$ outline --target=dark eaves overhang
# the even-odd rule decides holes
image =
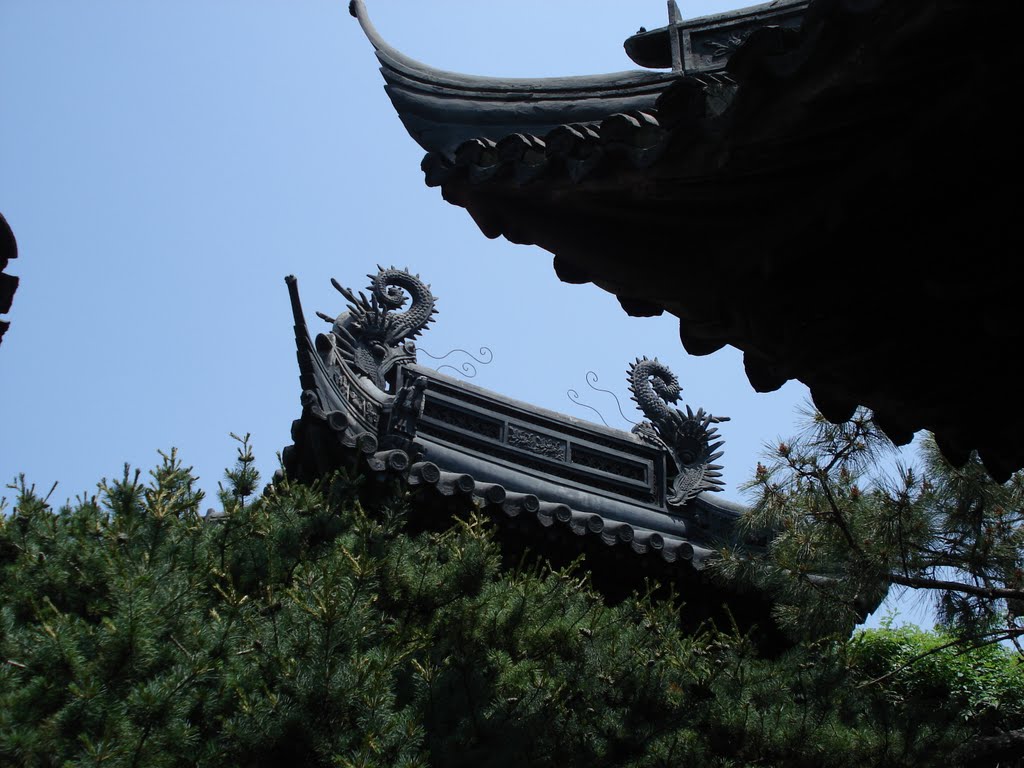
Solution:
[[[693,52],[702,30],[727,28],[730,14],[688,21],[630,39],[633,55],[646,63],[673,64],[672,71],[533,81],[499,81],[438,72],[393,52],[371,28],[361,1],[352,7],[378,52],[390,96],[413,137],[428,151],[423,164],[428,184],[440,187],[445,200],[466,208],[485,235],[543,247],[553,254],[557,276],[568,282],[592,282],[615,294],[630,315],[676,314],[684,347],[692,354],[708,354],[728,344],[743,350],[746,373],[756,391],[771,391],[794,377],[808,385],[817,406],[834,422],[847,419],[858,404],[871,408],[880,427],[898,444],[906,444],[920,428],[932,430],[948,459],[961,464],[974,449],[999,481],[1024,465],[1024,416],[1014,380],[1000,373],[1024,334],[1022,315],[1013,310],[1024,270],[1009,254],[1017,212],[1004,184],[1018,174],[1019,154],[1006,106],[1015,48],[1009,26],[991,18],[990,9],[969,0],[815,0],[802,11],[802,22],[765,23],[764,9],[778,3],[732,13],[735,24],[754,22],[723,55],[709,42],[703,60]],[[433,87],[462,90],[463,97],[429,101]]]

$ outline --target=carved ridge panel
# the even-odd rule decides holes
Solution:
[[[498,421],[487,419],[462,409],[450,407],[428,397],[425,403],[423,415],[448,425],[462,429],[492,440],[500,442],[502,433],[502,424]]]
[[[437,396],[441,395],[467,405],[467,409],[482,409],[509,420],[542,428],[550,428],[552,420],[545,416],[521,412],[502,403],[485,400],[473,394],[455,390],[446,383],[431,379],[428,371],[429,391],[434,403],[438,403]],[[652,449],[645,444],[626,441],[591,432],[572,425],[563,423],[558,425],[561,433],[573,443],[579,441],[595,444],[634,456],[640,461],[649,460]],[[439,406],[446,408],[447,404]]]
[[[358,386],[353,384],[348,377],[344,375],[337,366],[331,372],[331,377],[339,393],[348,404],[352,415],[362,419],[373,428],[378,427],[380,414],[378,404],[360,392]]]
[[[479,452],[485,451],[489,458],[502,460],[516,466],[523,467],[579,484],[581,488],[597,489],[648,505],[656,506],[661,504],[661,496],[650,489],[628,486],[611,478],[599,478],[587,473],[586,469],[566,462],[555,463],[540,457],[534,458],[500,445],[486,447],[467,435],[446,430],[431,430],[428,434],[433,439]]]
[[[648,477],[647,467],[642,464],[623,460],[619,458],[589,450],[581,446],[573,445],[571,453],[571,463],[613,474],[641,482],[648,482]]]
[[[566,462],[567,445],[566,441],[513,424],[509,424],[506,442],[510,446],[536,454],[552,460],[562,462]]]

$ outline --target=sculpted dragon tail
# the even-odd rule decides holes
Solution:
[[[729,418],[714,416],[699,409],[696,413],[687,405],[685,414],[672,406],[678,401],[681,390],[678,379],[667,366],[657,360],[643,357],[630,365],[627,377],[632,396],[648,420],[632,430],[646,441],[658,444],[667,449],[675,462],[678,473],[673,479],[668,502],[680,507],[704,491],[722,491],[721,466],[712,463],[723,455],[721,448],[724,441],[719,440],[715,425]]]
[[[377,275],[368,275],[372,281],[370,288],[379,305],[383,307],[388,319],[388,341],[393,344],[418,337],[432,320],[436,313],[435,300],[430,290],[430,286],[424,283],[419,276],[393,267],[386,269],[379,266]],[[411,299],[410,307],[402,313],[393,311],[402,308],[406,302],[406,293]]]
[[[332,285],[350,302],[346,310],[334,319],[330,334],[317,336],[317,348],[325,358],[337,354],[351,367],[370,378],[379,389],[386,389],[388,372],[401,362],[415,362],[415,346],[412,341],[428,326],[437,312],[436,301],[427,284],[407,270],[380,267],[376,275],[370,274],[369,298],[362,291],[357,294],[332,279]],[[399,311],[407,301],[411,304],[405,311]],[[328,316],[318,313],[322,317],[330,321]]]

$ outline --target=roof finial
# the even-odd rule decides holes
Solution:
[[[674,72],[683,72],[683,67],[678,27],[682,20],[680,11],[678,6],[676,0],[667,0],[669,21],[669,37],[671,46],[672,60],[672,68]]]

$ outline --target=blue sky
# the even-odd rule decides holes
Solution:
[[[777,393],[757,395],[745,380],[740,354],[730,348],[700,359],[685,356],[672,317],[629,319],[613,297],[594,287],[559,283],[547,252],[484,238],[468,216],[425,186],[419,167],[423,152],[405,133],[385,94],[374,54],[342,0],[1,0],[0,22],[0,207],[18,238],[21,257],[7,269],[22,278],[0,353],[0,481],[21,473],[43,490],[58,480],[54,501],[94,492],[98,479],[118,475],[124,462],[148,470],[174,445],[211,497],[235,452],[229,432],[252,433],[260,471],[269,480],[301,405],[284,275],[297,275],[309,323],[316,328],[315,310],[337,315],[344,303],[328,280],[361,289],[376,264],[409,266],[432,284],[441,313],[420,346],[437,355],[456,347],[493,349],[494,363],[480,367],[475,383],[541,406],[589,418],[565,396],[574,387],[615,426],[625,426],[610,398],[586,389],[587,370],[619,394],[628,416],[625,368],[638,355],[657,356],[677,371],[688,403],[733,418],[720,429],[726,440],[726,496],[742,502],[738,486],[751,475],[763,443],[791,433],[806,388],[792,381]],[[384,38],[403,52],[440,68],[486,75],[556,76],[632,69],[621,42],[640,26],[659,27],[667,20],[664,0],[620,2],[518,0],[513,2],[367,0],[371,17]],[[735,2],[683,2],[685,17],[728,10]]]

